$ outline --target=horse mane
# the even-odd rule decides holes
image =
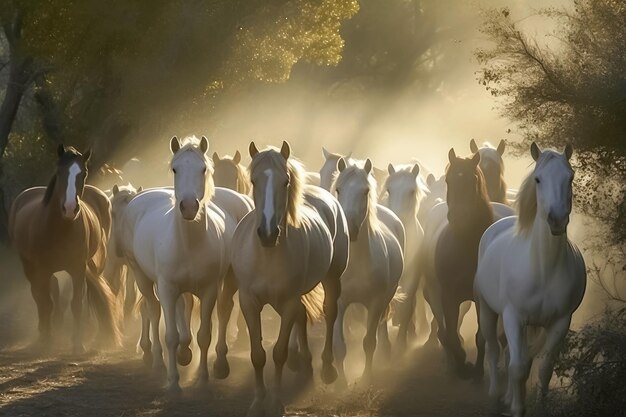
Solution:
[[[369,190],[368,195],[368,206],[366,218],[368,226],[371,230],[376,230],[380,228],[380,225],[377,213],[378,198],[377,191],[377,182],[373,175],[373,167],[372,172],[368,173],[366,178]],[[363,170],[364,161],[358,161],[354,160],[353,165],[348,166],[341,172],[340,172],[334,185],[333,192],[334,194],[337,188],[341,188],[346,183],[354,177],[365,175],[364,168]]]
[[[56,183],[56,172],[52,177],[46,189],[43,201],[43,205],[47,205],[50,201],[54,192],[54,188]]]
[[[246,195],[250,194],[251,190],[251,182],[249,173],[247,169],[241,164],[235,164],[237,173],[237,183],[239,188],[240,186],[241,193]]]
[[[205,163],[207,168],[206,183],[205,201],[211,200],[213,198],[215,191],[215,187],[213,179],[214,167],[213,161],[199,148],[200,140],[195,136],[188,136],[181,141],[181,147],[172,157],[170,163],[170,170],[175,160],[176,161],[182,155],[188,152],[192,152],[199,156]]]
[[[517,229],[519,235],[527,235],[532,229],[537,211],[536,183],[535,180],[535,171],[560,154],[550,150],[542,152],[535,164],[534,170],[527,175],[520,186],[515,203],[518,212]]]
[[[286,162],[286,167],[289,178],[289,183],[287,209],[287,224],[296,228],[300,227],[302,219],[300,213],[300,208],[304,203],[304,199],[305,171],[302,163],[293,157],[289,157]],[[268,150],[260,152],[253,158],[249,168],[248,175],[255,170],[261,161],[268,160],[272,166],[281,169],[285,169],[285,161],[277,148],[270,146]]]

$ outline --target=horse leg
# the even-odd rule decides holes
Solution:
[[[420,285],[416,294],[415,301],[415,312],[414,316],[415,330],[415,337],[419,336],[421,338],[426,331],[429,327],[429,323],[427,315],[427,310],[426,301],[424,297],[423,289],[423,285]],[[411,336],[411,329],[409,326],[409,336]]]
[[[233,346],[233,350],[244,350],[248,348],[249,338],[247,330],[247,326],[243,314],[239,308],[237,314],[237,323],[236,321],[237,332]]]
[[[255,373],[255,397],[247,413],[247,417],[264,417],[264,404],[266,396],[266,387],[264,381],[263,373],[266,360],[266,353],[262,345],[261,312],[262,307],[258,300],[253,296],[245,291],[240,291],[239,296],[241,310],[246,321],[250,337],[251,353],[251,360],[253,364]]]
[[[509,362],[509,384],[507,394],[507,399],[510,400],[510,407],[514,417],[523,417],[525,410],[526,382],[529,375],[532,362],[528,355],[528,349],[523,324],[511,309],[505,309],[503,313],[503,322],[509,348],[510,361]]]
[[[37,344],[43,348],[48,346],[51,338],[51,316],[53,308],[53,304],[50,292],[50,274],[42,272],[29,265],[25,264],[24,271],[30,283],[31,293],[36,304],[38,313],[38,327],[39,335]]]
[[[201,323],[197,335],[197,340],[200,350],[200,362],[197,377],[197,384],[205,384],[208,380],[208,350],[211,342],[212,330],[212,315],[218,294],[219,284],[217,283],[213,283],[200,295],[201,299]]]
[[[145,298],[140,301],[141,327],[140,341],[139,344],[143,352],[143,360],[146,366],[151,366],[153,357],[152,356],[152,344],[150,340],[150,308]]]
[[[134,275],[131,269],[126,265],[125,283],[124,310],[124,314],[125,318],[131,317],[137,301],[137,292],[136,288]]]
[[[168,350],[168,364],[167,371],[168,379],[166,387],[168,390],[175,393],[180,391],[179,380],[179,373],[177,367],[177,351],[179,344],[179,335],[176,318],[177,314],[177,302],[180,297],[180,294],[177,288],[163,279],[159,279],[157,286],[158,295],[163,309],[166,330],[165,339]]]
[[[55,326],[62,329],[63,325],[64,311],[62,303],[58,278],[53,274],[50,278],[50,291],[53,303],[53,307],[52,320]]]
[[[461,346],[463,346],[465,342],[464,339],[461,334],[461,328],[463,321],[465,317],[468,313],[471,308],[472,304],[471,301],[465,301],[460,304],[459,309],[459,313],[457,325],[457,334],[459,335],[459,339],[461,343]]]
[[[363,341],[363,349],[365,353],[365,364],[364,371],[361,378],[361,382],[368,383],[371,381],[373,362],[374,353],[376,349],[377,341],[377,331],[382,320],[387,304],[379,302],[378,300],[368,305],[367,328]]]
[[[475,336],[475,341],[477,349],[477,353],[476,362],[474,366],[474,380],[479,381],[483,379],[484,373],[484,368],[485,346],[486,340],[480,329],[480,307],[478,301],[476,301],[476,311],[478,327]]]
[[[347,306],[340,299],[338,303],[337,318],[333,327],[333,351],[337,362],[338,380],[340,387],[346,387],[347,383],[345,375],[344,362],[346,355],[346,345],[344,333],[344,319]]]
[[[297,340],[297,345],[299,348],[296,353],[298,361],[298,370],[308,380],[312,379],[313,372],[312,365],[312,354],[309,347],[307,328],[307,317],[306,310],[303,304],[301,304],[298,310],[295,321],[293,330],[292,330],[289,342],[289,354],[291,354],[293,336],[296,336]]]
[[[139,270],[135,270],[136,281],[139,289],[143,296],[143,302],[146,307],[145,309],[148,314],[151,330],[152,349],[150,355],[146,349],[150,349],[150,344],[145,342],[142,346],[144,349],[144,362],[148,364],[148,359],[151,358],[152,365],[153,369],[159,372],[163,371],[165,367],[163,360],[163,353],[160,338],[160,330],[161,306],[154,293],[154,283]]]
[[[498,395],[498,364],[500,352],[500,346],[498,341],[497,332],[498,315],[483,301],[478,302],[479,316],[479,331],[483,336],[482,341],[486,343],[486,350],[489,367],[489,396],[495,400]]]
[[[442,304],[442,297],[440,285],[437,281],[431,285],[430,290],[424,290],[425,298],[429,305],[433,314],[433,318],[431,322],[431,332],[425,345],[432,346],[437,346],[437,338],[443,346],[445,343],[445,321],[444,310]]]
[[[391,361],[391,344],[389,339],[388,328],[388,321],[387,316],[385,311],[378,326],[377,332],[378,336],[377,339],[380,346],[380,351],[382,355],[386,361]]]
[[[83,313],[82,315],[84,297],[86,289],[86,275],[85,267],[68,271],[71,275],[73,287],[73,294],[71,302],[71,308],[74,319],[74,325],[72,338],[73,348],[73,352],[76,354],[84,353],[85,349],[82,342],[83,337],[82,333],[83,321]]]
[[[237,284],[234,276],[230,270],[224,279],[222,288],[219,294],[217,302],[218,324],[218,338],[216,346],[216,360],[213,366],[213,370],[214,374],[217,379],[225,379],[230,374],[230,369],[227,357],[228,350],[227,339],[227,335],[228,325],[234,304],[233,297],[237,289]],[[240,328],[238,335],[242,332]]]
[[[554,362],[559,348],[568,332],[571,320],[571,316],[566,316],[555,322],[547,328],[547,333],[544,348],[544,356],[540,362],[539,371],[539,378],[541,395],[543,398],[547,394],[554,367]]]
[[[334,329],[338,316],[338,301],[341,291],[341,283],[339,277],[327,277],[322,283],[325,292],[324,305],[323,304],[326,328],[325,341],[322,356],[322,364],[321,379],[324,384],[331,384],[337,379],[338,373],[334,365],[333,341],[334,335]],[[343,314],[341,320],[341,326],[343,326]]]
[[[176,306],[177,313],[176,314],[177,327],[179,334],[179,343],[177,351],[177,362],[182,366],[186,366],[191,362],[192,356],[192,352],[189,346],[190,346],[192,338],[191,331],[191,318],[193,307],[193,295],[189,293],[185,293],[180,296],[177,301]]]
[[[397,338],[397,345],[400,352],[405,353],[407,346],[407,335],[412,331],[414,337],[415,335],[415,326],[413,322],[413,317],[416,310],[416,304],[417,290],[420,282],[416,279],[414,279],[407,284],[406,294],[407,298],[399,307],[398,313],[399,315],[399,326]]]
[[[448,368],[453,370],[453,366],[456,372],[461,378],[465,378],[469,376],[469,369],[465,361],[466,355],[462,347],[457,330],[458,326],[459,308],[460,302],[446,295],[443,299],[443,303],[445,319],[445,340],[444,347],[448,356]]]
[[[281,319],[279,335],[273,350],[273,358],[275,366],[275,377],[273,391],[273,395],[268,406],[269,416],[283,416],[284,412],[284,407],[280,399],[281,395],[283,367],[287,359],[289,338],[291,334],[294,323],[298,315],[302,316],[304,308],[299,297],[295,297],[284,304],[281,309],[280,313]],[[304,314],[304,324],[306,327],[306,314]]]

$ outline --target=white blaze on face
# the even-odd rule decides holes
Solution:
[[[81,173],[81,169],[78,163],[73,163],[70,167],[68,171],[67,187],[66,192],[66,196],[64,206],[66,216],[73,217],[74,213],[76,209],[77,199],[77,186],[76,184],[77,180],[77,176]]]
[[[274,192],[273,187],[273,172],[270,168],[264,171],[268,178],[265,193],[265,199],[263,209],[263,213],[265,217],[267,230],[269,231],[271,226],[271,219],[274,214],[274,200],[273,196]]]

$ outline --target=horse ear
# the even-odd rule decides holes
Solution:
[[[251,159],[259,153],[259,151],[254,142],[255,141],[251,141],[249,147],[249,152]]]
[[[136,191],[137,193],[141,193],[143,190],[143,186],[140,186]]]
[[[322,146],[322,150],[324,158],[327,159],[332,155],[331,152],[329,152],[326,148]]]
[[[504,140],[501,140],[497,148],[497,151],[500,156],[502,156],[503,155],[505,150],[506,144]]]
[[[117,184],[115,184],[112,189],[112,193],[114,197],[119,191],[119,188]]]
[[[389,175],[393,175],[396,171],[394,167],[390,162],[388,166],[388,171]]]
[[[418,174],[419,176],[420,168],[418,164],[415,164],[412,169],[411,171],[413,175],[417,178]]]
[[[200,144],[200,148],[202,152],[206,154],[209,148],[209,143],[208,139],[204,136],[202,136],[201,139]]]
[[[237,150],[234,155],[233,157],[233,161],[235,164],[239,164],[241,161],[241,155],[239,151]]]
[[[57,148],[57,153],[59,158],[64,155],[65,151],[65,148],[63,144],[59,144]]]
[[[536,162],[541,154],[541,151],[536,143],[537,142],[532,142],[530,149],[531,151],[531,156]]]
[[[573,147],[571,143],[567,143],[564,150],[564,154],[568,160],[570,159],[573,153]]]
[[[457,158],[456,154],[454,150],[454,148],[451,148],[448,155],[449,161],[450,163],[454,163],[455,162]]]
[[[341,172],[345,170],[347,166],[346,163],[345,159],[342,157],[338,159],[337,166],[338,171]]]
[[[426,182],[429,187],[431,187],[436,181],[436,179],[433,174],[428,174],[427,179],[426,177]]]
[[[477,166],[480,162],[480,154],[481,153],[477,152],[472,156],[472,162]]]
[[[474,153],[478,152],[479,149],[474,139],[471,139],[470,144],[470,149],[472,153]]]
[[[174,135],[171,139],[170,144],[170,149],[173,154],[175,154],[181,148],[180,143],[177,137],[175,136]]]
[[[281,151],[280,152],[282,156],[286,159],[288,159],[290,155],[290,151],[291,152],[289,143],[287,141],[283,141],[283,143],[281,147]]]
[[[370,174],[372,172],[372,168],[373,166],[371,160],[368,158],[365,162],[364,166],[364,170],[365,170],[367,174]]]
[[[83,157],[86,164],[90,159],[92,154],[92,150],[90,149],[88,149],[83,155]]]
[[[212,156],[212,159],[214,163],[218,163],[220,160],[219,156],[217,152],[214,152]]]

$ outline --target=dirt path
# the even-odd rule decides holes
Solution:
[[[202,388],[193,386],[194,362],[180,373],[184,393],[179,397],[168,396],[162,388],[165,378],[145,368],[140,355],[135,351],[136,332],[127,336],[126,349],[101,353],[94,351],[77,357],[70,355],[68,329],[71,319],[53,352],[46,355],[36,354],[24,346],[36,336],[36,308],[15,259],[2,255],[0,249],[0,416],[109,416],[113,417],[174,416],[244,416],[253,396],[252,368],[248,352],[238,352],[230,356],[232,375],[225,381],[210,380],[208,385]],[[319,379],[322,326],[312,331],[312,346],[316,376],[313,386],[301,383],[297,375],[286,369],[285,377],[287,416],[357,417],[368,416],[422,416],[426,417],[449,416],[482,416],[487,414],[486,386],[445,376],[442,351],[417,349],[403,359],[394,357],[391,363],[375,362],[374,383],[367,387],[351,386],[347,391],[339,392],[322,384]],[[360,340],[352,340],[349,345],[347,368],[349,376],[356,376],[362,371],[362,352]],[[269,352],[265,378],[271,385],[272,375],[271,356]],[[269,341],[265,349],[271,353]],[[273,340],[269,331],[268,339]]]

